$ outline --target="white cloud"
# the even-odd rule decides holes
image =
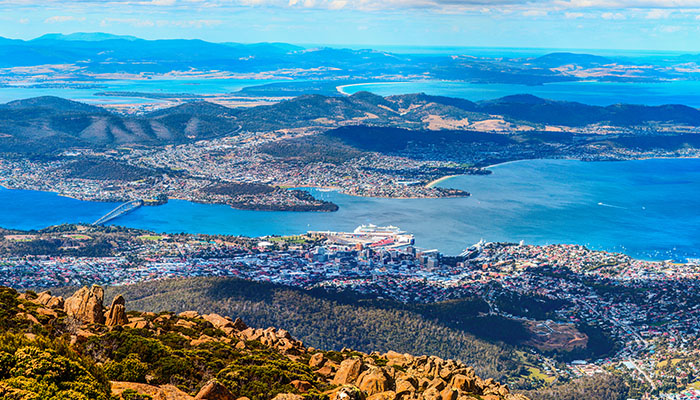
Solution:
[[[606,20],[623,20],[627,18],[624,14],[617,12],[618,13],[609,12],[605,12],[601,14],[601,18],[605,19]]]
[[[530,17],[538,17],[545,16],[547,15],[547,11],[541,10],[527,10],[522,13],[523,16]]]
[[[658,19],[680,16],[700,11],[700,0],[41,0],[0,0],[0,6],[21,5],[26,7],[51,5],[63,7],[74,6],[79,9],[89,9],[89,7],[101,7],[131,12],[139,12],[145,8],[168,12],[177,10],[196,11],[203,9],[219,9],[225,13],[243,7],[306,8],[328,10],[353,10],[364,11],[387,10],[423,10],[447,14],[470,14],[487,13],[495,15],[518,15],[530,17],[543,17],[549,15],[558,15],[570,19],[601,16],[614,20],[639,18]],[[63,22],[57,19],[50,22]],[[687,19],[694,18],[690,14]]]
[[[671,15],[672,11],[667,9],[654,9],[649,11],[648,10],[646,17],[648,19],[665,19],[669,17]]]
[[[47,18],[43,21],[46,23],[60,23],[76,21],[85,21],[85,17],[67,16],[53,16],[48,18]]]

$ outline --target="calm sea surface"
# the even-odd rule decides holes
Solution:
[[[655,83],[568,82],[551,83],[539,86],[529,86],[514,84],[480,84],[464,82],[442,81],[414,81],[358,84],[345,87],[344,92],[351,94],[360,91],[368,91],[384,96],[389,95],[424,92],[428,94],[462,98],[474,101],[492,99],[515,94],[531,94],[548,99],[570,101],[603,106],[621,103],[654,105],[669,104],[682,104],[694,107],[700,107],[700,81],[675,81]],[[96,89],[0,87],[0,103],[26,98],[51,95],[94,104],[128,104],[151,103],[158,100],[133,97],[97,96],[96,94],[103,91],[124,91],[158,93],[221,94],[235,92],[246,87],[279,82],[271,80],[207,79],[179,79],[175,80],[116,80],[99,82],[106,87]]]
[[[275,80],[223,79],[175,79],[165,80],[160,79],[156,80],[106,80],[93,83],[101,86],[97,88],[82,89],[66,88],[38,88],[14,86],[10,87],[0,87],[0,104],[15,100],[43,96],[56,96],[81,102],[103,104],[115,103],[120,104],[128,104],[151,103],[156,100],[133,97],[105,96],[95,96],[98,92],[115,91],[157,93],[218,94],[223,94],[235,92],[245,87],[280,82]]]
[[[531,244],[578,243],[597,249],[620,251],[639,258],[683,260],[700,256],[700,159],[683,160],[652,160],[621,162],[587,162],[556,160],[521,161],[492,167],[493,174],[486,176],[460,176],[444,182],[443,186],[459,188],[472,192],[472,197],[453,199],[414,199],[402,200],[352,197],[334,192],[311,190],[314,195],[339,204],[340,210],[334,213],[269,212],[236,210],[226,206],[197,204],[184,201],[172,201],[159,207],[143,207],[112,222],[116,224],[164,232],[215,233],[256,236],[272,234],[291,234],[314,230],[351,230],[360,224],[396,225],[415,234],[418,247],[437,248],[448,254],[456,254],[468,245],[483,239],[490,241],[524,241]],[[0,227],[31,229],[65,222],[92,222],[113,208],[116,204],[84,202],[49,193],[0,189]]]
[[[361,91],[368,91],[383,96],[422,92],[427,94],[463,98],[474,101],[493,99],[515,94],[529,94],[548,99],[566,101],[575,101],[587,104],[605,106],[619,103],[653,105],[672,104],[681,104],[700,108],[700,81],[675,81],[652,83],[575,82],[561,82],[545,84],[540,86],[530,86],[510,84],[485,84],[445,81],[416,81],[414,82],[396,82],[361,84],[344,87],[344,92],[351,94]]]

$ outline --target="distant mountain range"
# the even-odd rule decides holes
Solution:
[[[430,127],[430,120],[451,121],[501,119],[541,129],[545,125],[577,127],[593,124],[601,124],[627,127],[663,123],[700,127],[700,110],[682,105],[649,106],[620,104],[604,107],[587,105],[579,103],[547,100],[529,95],[515,95],[493,100],[474,102],[462,99],[416,94],[382,97],[366,92],[360,92],[348,97],[330,97],[318,95],[306,95],[272,105],[247,108],[230,108],[202,101],[186,103],[139,116],[126,116],[112,113],[102,108],[55,97],[41,97],[11,102],[0,106],[0,133],[3,137],[0,147],[0,151],[23,153],[52,153],[74,147],[107,148],[122,145],[160,145],[185,142],[236,134],[239,130],[254,131],[267,131],[285,128],[304,127],[330,128],[360,125],[405,128],[422,130]]]
[[[32,40],[17,40],[0,38],[0,68],[52,65],[72,65],[79,68],[71,70],[72,74],[93,74],[115,73],[156,74],[177,71],[214,71],[234,73],[283,73],[296,78],[334,80],[374,80],[387,78],[434,79],[490,83],[494,82],[536,85],[551,82],[578,80],[582,78],[571,71],[557,70],[563,66],[574,66],[573,70],[599,68],[596,77],[601,80],[652,80],[676,78],[688,72],[645,68],[642,74],[639,69],[630,74],[604,70],[603,66],[620,63],[619,60],[587,54],[557,52],[534,58],[515,59],[474,57],[458,52],[449,55],[421,54],[396,54],[368,49],[331,48],[327,47],[309,48],[283,43],[215,43],[198,40],[171,39],[167,40],[146,40],[131,36],[114,35],[105,33],[74,33],[69,35],[59,34],[47,34]],[[686,56],[682,62],[689,62]]]

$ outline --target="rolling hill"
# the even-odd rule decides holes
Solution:
[[[124,115],[112,113],[102,108],[55,97],[38,97],[0,105],[0,153],[49,154],[72,148],[111,148],[127,145],[156,146],[234,135],[241,131],[261,132],[281,129],[313,127],[324,130],[347,126],[389,127],[406,129],[405,134],[393,135],[393,140],[404,142],[419,139],[426,142],[443,141],[448,131],[474,131],[459,124],[467,122],[496,121],[502,125],[524,125],[538,133],[529,135],[544,140],[552,140],[551,135],[543,131],[546,124],[575,128],[591,125],[610,125],[624,128],[643,127],[645,140],[656,135],[655,126],[660,123],[700,127],[700,110],[682,105],[649,106],[621,104],[604,107],[587,105],[579,103],[548,100],[529,95],[515,95],[493,100],[475,102],[447,97],[416,94],[383,97],[366,92],[360,92],[350,96],[305,95],[275,104],[246,108],[230,108],[202,101],[195,101],[141,115]],[[459,138],[467,142],[477,142],[486,138],[490,141],[502,142],[510,139],[496,139],[483,130]],[[687,134],[688,143],[696,143],[694,134]],[[389,144],[378,141],[374,147],[381,147]],[[629,135],[626,140],[634,142],[637,138]],[[553,139],[560,140],[568,135],[561,135]]]

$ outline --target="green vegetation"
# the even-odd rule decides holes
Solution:
[[[629,389],[621,378],[611,374],[598,374],[596,375],[566,382],[560,382],[555,384],[550,387],[528,391],[524,393],[533,400],[579,400],[583,399],[592,400],[623,400],[628,398]]]
[[[522,328],[504,320],[502,327],[495,330],[487,329],[494,319],[477,319],[478,311],[488,310],[481,301],[466,299],[434,305],[408,306],[383,300],[358,299],[356,295],[330,294],[324,291],[306,291],[269,284],[251,282],[230,278],[195,278],[152,282],[117,288],[106,288],[107,299],[119,292],[129,299],[128,308],[151,311],[170,310],[177,312],[195,309],[204,313],[212,312],[240,318],[253,326],[281,326],[308,345],[329,350],[338,350],[348,347],[364,352],[392,350],[414,354],[432,354],[445,358],[457,358],[474,367],[477,373],[483,376],[504,380],[519,376],[520,360],[514,349],[506,344],[479,339],[467,330],[472,329],[493,336],[498,329]]]
[[[152,170],[134,166],[121,162],[100,158],[86,158],[67,164],[66,168],[68,172],[68,177],[73,178],[96,180],[107,180],[134,181],[148,177],[153,176],[156,172]]]
[[[237,396],[244,396],[254,400],[267,400],[277,393],[295,392],[297,390],[289,383],[295,380],[312,382],[316,379],[312,370],[308,365],[293,361],[273,351],[266,349],[260,349],[252,354],[239,357],[218,373],[217,379]]]
[[[290,382],[297,380],[307,381],[312,388],[303,395],[310,399],[323,399],[321,392],[328,388],[304,361],[308,362],[308,355],[296,361],[257,341],[248,341],[242,346],[202,318],[189,319],[176,317],[171,313],[144,315],[132,312],[130,317],[146,319],[149,327],[139,329],[119,326],[111,329],[98,325],[80,328],[91,331],[86,340],[71,344],[66,340],[79,329],[61,310],[53,310],[59,315],[51,320],[37,311],[38,305],[21,297],[12,289],[0,287],[0,394],[0,398],[11,400],[112,400],[109,380],[154,384],[173,384],[188,393],[194,394],[213,377],[217,377],[236,397],[246,396],[253,400],[266,400],[278,393],[300,393]],[[122,400],[144,400],[149,398],[132,391],[122,393]],[[190,338],[210,338],[196,343]],[[36,297],[32,292],[27,292],[28,297]]]
[[[103,371],[89,358],[81,355],[72,349],[62,335],[70,329],[69,322],[64,318],[59,318],[50,325],[43,325],[49,321],[48,317],[37,312],[38,305],[18,297],[17,291],[0,286],[0,397],[9,400],[111,400],[108,381]]]

